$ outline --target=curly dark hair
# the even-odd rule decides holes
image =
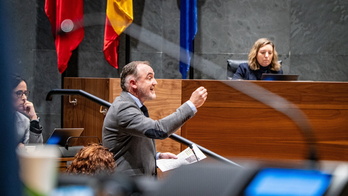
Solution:
[[[113,153],[108,150],[108,149],[99,144],[93,143],[90,144],[84,147],[75,155],[74,159],[71,164],[67,169],[66,172],[72,174],[89,174],[87,175],[103,174],[105,173],[110,174],[114,173],[114,172],[116,168],[116,164],[113,157]]]

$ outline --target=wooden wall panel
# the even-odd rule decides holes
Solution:
[[[121,94],[122,89],[120,87],[120,79],[118,78],[110,78],[110,88],[109,97],[108,101],[111,103],[113,102],[115,98]]]
[[[328,82],[301,82],[225,81],[193,80],[183,80],[183,99],[189,97],[192,91],[199,86],[205,86],[208,90],[208,98],[206,102],[199,110],[196,116],[182,127],[182,136],[219,154],[228,157],[237,157],[283,159],[302,159],[306,157],[307,151],[307,146],[304,141],[302,132],[296,124],[286,115],[242,93],[238,89],[246,90],[262,88],[281,96],[295,105],[278,105],[279,109],[293,113],[295,107],[301,109],[309,123],[316,137],[320,160],[348,160],[348,83]],[[266,93],[262,91],[255,93],[255,96],[268,97]],[[253,89],[256,84],[258,88]]]
[[[85,129],[81,136],[97,136],[101,140],[101,130],[103,122],[104,116],[100,111],[100,105],[90,100],[79,95],[71,95],[71,100],[76,99],[77,101],[77,105],[69,104],[69,96],[65,95],[64,98],[63,121],[63,127],[82,127]],[[81,89],[102,99],[108,100],[109,94],[109,79],[103,78],[65,78],[64,83],[64,89]],[[97,142],[96,138],[91,140],[84,140],[83,144],[90,142]]]

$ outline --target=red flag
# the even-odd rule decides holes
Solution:
[[[52,32],[54,36],[56,48],[58,68],[59,72],[62,73],[66,70],[72,51],[76,49],[83,39],[84,35],[84,30],[82,26],[83,18],[83,0],[45,0],[45,12],[51,24]]]
[[[107,0],[106,15],[105,27],[104,38],[104,48],[103,50],[105,58],[112,67],[118,68],[118,55],[117,48],[119,44],[119,35],[132,23],[133,19],[133,4],[132,0]]]

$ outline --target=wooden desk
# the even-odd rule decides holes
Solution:
[[[291,159],[302,159],[306,157],[307,149],[301,129],[286,115],[248,96],[236,89],[248,90],[261,87],[289,101],[295,105],[278,105],[278,109],[293,113],[297,107],[304,113],[307,119],[298,119],[308,121],[316,138],[319,159],[348,161],[348,83],[342,82],[286,82],[264,81],[217,81],[195,80],[193,81],[183,81],[183,101],[191,95],[192,90],[200,86],[205,86],[209,93],[206,103],[200,108],[196,116],[182,127],[182,136],[223,156],[232,157]],[[262,90],[254,94],[258,97],[272,98]]]
[[[152,118],[157,119],[162,118],[172,112],[184,102],[188,100],[193,90],[200,86],[205,86],[208,90],[208,98],[205,104],[199,109],[195,117],[191,119],[176,133],[210,150],[228,158],[240,157],[244,158],[301,159],[306,158],[307,148],[301,130],[289,117],[263,103],[262,103],[236,89],[248,90],[256,96],[268,99],[269,95],[265,92],[269,91],[282,97],[293,104],[287,105],[278,104],[278,109],[293,112],[298,108],[303,112],[315,135],[320,159],[348,161],[348,82],[308,82],[242,81],[190,80],[180,80],[158,79],[158,84],[156,88],[157,99],[146,103]],[[68,96],[64,96],[64,127],[84,127],[86,131],[81,135],[101,137],[101,129],[104,117],[100,112],[100,105],[74,94],[71,99],[77,98],[77,105],[69,104]],[[68,89],[82,89],[112,103],[114,99],[121,91],[118,78],[65,78],[64,87]],[[186,147],[170,139],[156,141],[158,151],[178,153]],[[257,92],[254,87],[265,89]]]
[[[65,158],[59,158],[58,160],[59,164],[58,162],[58,168],[59,172],[66,172],[67,167],[69,166],[69,162],[73,161],[74,157],[67,157]]]

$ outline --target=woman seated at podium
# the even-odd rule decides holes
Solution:
[[[116,162],[114,161],[113,154],[106,148],[99,144],[93,143],[92,143],[87,146],[83,147],[75,156],[74,159],[71,164],[67,169],[66,172],[72,174],[84,174],[89,175],[104,174],[113,174],[115,170],[116,166]]]
[[[27,83],[23,78],[14,75],[12,78],[12,84],[13,93],[12,97],[15,110],[14,115],[15,128],[16,128],[19,146],[23,146],[24,144],[33,143],[43,143],[42,127],[39,123],[39,119],[35,111],[34,106],[32,102],[28,101],[29,92],[27,88]]]
[[[238,68],[233,76],[233,80],[260,80],[263,73],[283,74],[281,67],[281,65],[278,60],[278,55],[275,49],[275,46],[273,42],[266,38],[259,38],[254,44],[249,53],[248,58],[248,63],[243,63],[238,66]]]

